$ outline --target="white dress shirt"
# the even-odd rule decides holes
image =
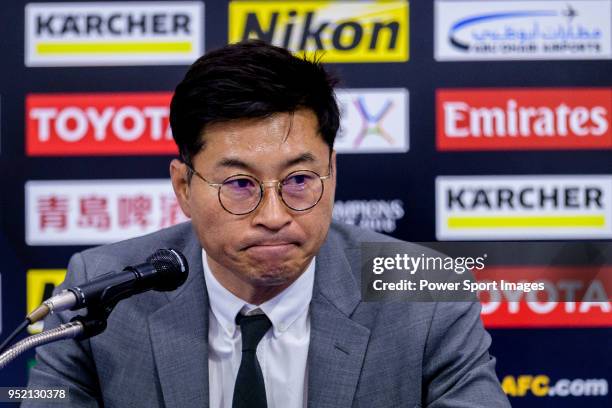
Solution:
[[[209,400],[211,408],[231,408],[235,382],[241,359],[241,335],[240,328],[235,322],[236,315],[240,312],[246,314],[263,311],[272,323],[272,327],[264,336],[258,345],[256,353],[262,372],[265,384],[268,408],[303,408],[307,406],[307,358],[310,339],[310,321],[309,308],[314,284],[315,262],[314,258],[301,276],[280,294],[258,306],[250,304],[234,295],[219,283],[212,273],[208,264],[206,253],[202,250],[202,259],[210,306],[209,315],[208,348],[209,380]]]

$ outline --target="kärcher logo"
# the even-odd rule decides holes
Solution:
[[[612,221],[610,216],[612,207],[612,175],[534,175],[512,176],[492,175],[494,176],[440,176],[436,178],[436,223],[437,239],[443,240],[481,239],[486,240],[511,239],[561,239],[570,238],[591,239],[612,237]]]
[[[541,209],[553,210],[564,209],[603,209],[602,199],[603,193],[601,188],[594,186],[567,185],[556,187],[534,187],[530,186],[516,189],[503,187],[493,188],[468,188],[448,189],[446,204],[449,209],[459,208],[464,210],[495,209],[499,210],[510,209],[522,209],[526,210]]]
[[[189,64],[204,52],[204,3],[192,1],[185,2],[111,2],[89,3],[85,2],[65,3],[28,3],[25,8],[25,60],[26,66],[136,65]]]

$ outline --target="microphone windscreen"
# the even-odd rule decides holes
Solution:
[[[147,263],[150,263],[154,268],[158,277],[156,281],[155,289],[161,291],[169,291],[174,290],[183,284],[187,278],[189,270],[187,260],[181,252],[173,249],[159,249],[147,258]]]

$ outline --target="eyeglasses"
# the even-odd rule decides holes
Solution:
[[[227,212],[236,215],[243,215],[253,212],[263,200],[264,190],[267,186],[275,187],[283,203],[289,208],[295,211],[305,211],[314,207],[321,200],[324,190],[324,180],[331,178],[331,168],[329,175],[321,176],[316,172],[308,170],[299,170],[291,172],[282,180],[274,180],[263,182],[252,176],[244,174],[238,174],[230,176],[220,183],[212,183],[207,180],[191,166],[187,165],[190,171],[210,186],[218,189],[218,198],[221,205]]]

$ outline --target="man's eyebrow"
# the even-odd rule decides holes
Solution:
[[[242,160],[237,158],[227,157],[228,158],[223,158],[215,164],[215,168],[235,168],[251,172],[255,171],[255,166],[252,165]],[[287,168],[293,166],[304,163],[313,163],[317,161],[317,160],[313,154],[306,152],[308,153],[303,153],[296,157],[286,160],[283,164],[283,168]]]
[[[307,163],[312,163],[317,161],[317,160],[313,154],[309,153],[304,153],[292,159],[287,160],[284,164],[284,168],[290,167],[298,164]]]
[[[215,166],[217,168],[238,168],[243,170],[250,171],[252,170],[252,166],[245,162],[239,159],[235,158],[224,158],[217,162]]]

